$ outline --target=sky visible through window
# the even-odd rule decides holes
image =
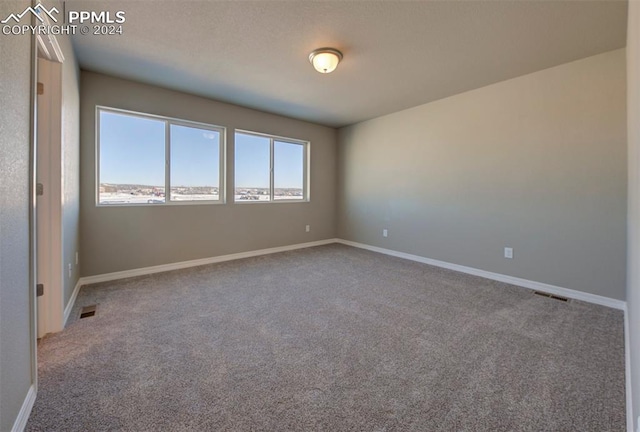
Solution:
[[[171,125],[170,129],[171,135],[171,186],[219,186],[219,148],[220,132],[176,125]]]
[[[235,188],[270,188],[270,139],[266,137],[239,133],[235,133]]]
[[[113,184],[132,184],[163,187],[165,182],[165,121],[100,111],[100,183]],[[219,166],[218,161],[220,138],[220,132],[171,124],[171,186],[219,186]],[[236,187],[269,188],[270,149],[268,137],[236,133],[235,158],[235,177]],[[280,188],[303,188],[304,146],[276,141],[274,145],[275,183]]]
[[[115,184],[135,184],[153,186],[165,186],[165,123],[162,121],[100,111],[100,182]]]
[[[235,182],[236,188],[269,188],[270,178],[270,139],[266,137],[241,133],[235,133]],[[276,140],[274,144],[274,158],[275,188],[290,188],[303,189],[304,150],[302,145],[280,142]]]
[[[304,180],[303,176],[304,164],[304,147],[301,145],[277,141],[274,141],[274,188],[291,188],[302,189]]]

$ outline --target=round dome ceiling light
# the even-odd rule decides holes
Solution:
[[[330,73],[335,70],[339,62],[342,60],[343,56],[341,52],[332,48],[320,48],[313,51],[309,56],[309,60],[315,69],[322,74]]]

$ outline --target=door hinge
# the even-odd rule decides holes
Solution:
[[[44,187],[42,183],[37,183],[36,188],[36,195],[39,196],[43,196],[44,194]]]
[[[44,292],[44,284],[37,284],[36,287],[36,297],[43,296]]]
[[[37,94],[40,95],[44,94],[44,84],[40,82],[38,82],[37,85]]]

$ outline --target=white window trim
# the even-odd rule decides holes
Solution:
[[[310,202],[310,145],[310,141],[296,139],[241,129],[233,129],[234,137],[234,168],[233,191],[233,204],[265,204],[296,203],[305,203]],[[236,133],[267,138],[270,140],[270,197],[269,201],[252,200],[242,201],[235,200],[235,192],[236,188],[235,179],[235,146],[236,148],[235,137]],[[274,199],[274,143],[275,141],[303,146],[303,199]]]
[[[96,104],[95,119],[95,205],[99,207],[108,208],[112,207],[149,206],[153,207],[162,206],[207,205],[226,204],[226,127],[187,120],[109,107]],[[163,121],[165,126],[165,203],[126,203],[106,204],[100,203],[100,112],[108,112],[140,118]],[[170,125],[191,127],[213,131],[220,133],[219,152],[219,173],[218,200],[174,201],[170,200],[170,161],[171,157],[170,150]]]

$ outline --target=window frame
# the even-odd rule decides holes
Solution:
[[[264,133],[241,129],[233,129],[234,143],[234,157],[233,164],[234,168],[233,189],[233,204],[263,204],[292,203],[306,203],[310,202],[310,145],[310,141],[286,137]],[[270,158],[270,166],[269,173],[270,177],[269,186],[270,192],[269,201],[251,200],[236,200],[235,168],[236,164],[236,142],[235,138],[237,133],[265,138],[269,138]],[[303,199],[274,199],[274,181],[275,175],[274,171],[275,153],[275,141],[290,144],[301,145],[303,148]]]
[[[95,117],[95,207],[113,207],[148,206],[152,207],[163,206],[204,205],[218,205],[226,203],[226,155],[227,131],[226,127],[194,121],[116,108],[99,105],[96,104]],[[121,203],[109,204],[100,202],[100,112],[104,112],[164,122],[165,142],[164,141],[165,162],[164,175],[165,203]],[[196,128],[220,133],[219,152],[219,173],[218,200],[201,200],[183,201],[171,200],[171,125]]]

